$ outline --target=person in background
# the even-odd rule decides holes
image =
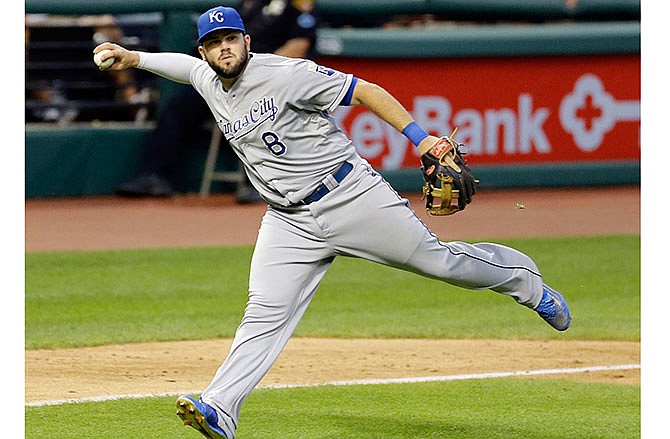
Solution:
[[[195,133],[202,128],[202,120],[211,119],[211,113],[205,102],[192,86],[185,88],[176,94],[165,107],[148,141],[137,176],[117,186],[116,193],[121,196],[132,197],[168,197],[173,195],[171,177],[180,164],[179,158],[184,149],[190,147]],[[248,34],[253,36],[252,51],[260,53],[272,53],[288,57],[313,59],[318,19],[315,0],[243,0],[240,4],[238,10],[247,27]],[[235,195],[238,203],[250,203],[262,201],[255,189],[251,186],[245,176],[245,181],[239,184]]]
[[[28,68],[31,63],[45,64],[45,54],[47,49],[41,48],[42,56],[31,53],[31,43],[54,43],[48,38],[62,31],[63,27],[79,29],[82,37],[87,37],[90,31],[91,42],[97,45],[103,42],[124,43],[124,33],[115,16],[110,14],[73,16],[67,15],[39,14],[25,14],[25,68],[26,90],[26,122],[57,122],[61,125],[80,120],[81,115],[75,98],[71,97],[68,88],[68,82],[84,82],[81,78],[71,78],[68,76],[77,76],[52,67],[58,63],[59,55],[54,56],[53,50],[49,49],[49,60],[52,68],[45,67],[41,69],[50,73],[48,79],[33,78],[32,71]],[[148,98],[145,92],[138,88],[134,72],[130,71],[110,72],[112,80],[110,86],[116,90],[114,100],[121,103],[136,104],[147,102]],[[142,110],[132,108],[126,118],[137,121],[143,119]],[[82,62],[74,53],[66,62],[72,64]],[[33,34],[34,30],[42,30],[41,35],[35,38]],[[44,33],[48,28],[52,31],[51,35]],[[76,43],[87,43],[84,39]]]

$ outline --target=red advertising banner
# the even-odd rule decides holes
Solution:
[[[318,63],[381,85],[396,97],[409,110],[420,125],[431,134],[448,135],[458,126],[457,139],[468,146],[468,160],[473,164],[508,164],[627,160],[640,160],[640,55],[608,55],[522,58],[450,59],[369,59],[321,58]],[[359,151],[372,165],[381,169],[394,169],[417,166],[416,148],[404,137],[380,119],[362,107],[341,107],[333,114],[339,124],[353,140]]]

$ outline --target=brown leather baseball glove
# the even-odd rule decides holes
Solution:
[[[457,142],[453,137],[458,129],[455,129],[450,136],[441,137],[427,152],[421,155],[421,169],[425,183],[423,187],[423,197],[426,201],[426,209],[429,214],[439,216],[450,215],[465,209],[466,205],[470,203],[476,191],[476,184],[480,182],[475,179],[463,156],[465,153],[464,144]]]

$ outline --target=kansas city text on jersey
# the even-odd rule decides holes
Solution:
[[[248,111],[238,118],[233,121],[228,121],[220,120],[217,122],[224,135],[227,139],[238,140],[246,135],[255,129],[267,120],[274,121],[275,117],[278,112],[278,107],[276,106],[274,97],[263,96],[257,100],[253,101]]]

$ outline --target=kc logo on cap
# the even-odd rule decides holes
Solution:
[[[219,10],[216,10],[209,12],[209,22],[212,23],[215,21],[220,23],[224,22],[225,17],[223,12]]]
[[[221,6],[218,6],[207,11],[200,16],[197,23],[198,33],[198,43],[201,43],[203,38],[210,33],[217,30],[226,30],[224,29],[237,30],[246,33],[244,24],[238,12],[233,8]]]

